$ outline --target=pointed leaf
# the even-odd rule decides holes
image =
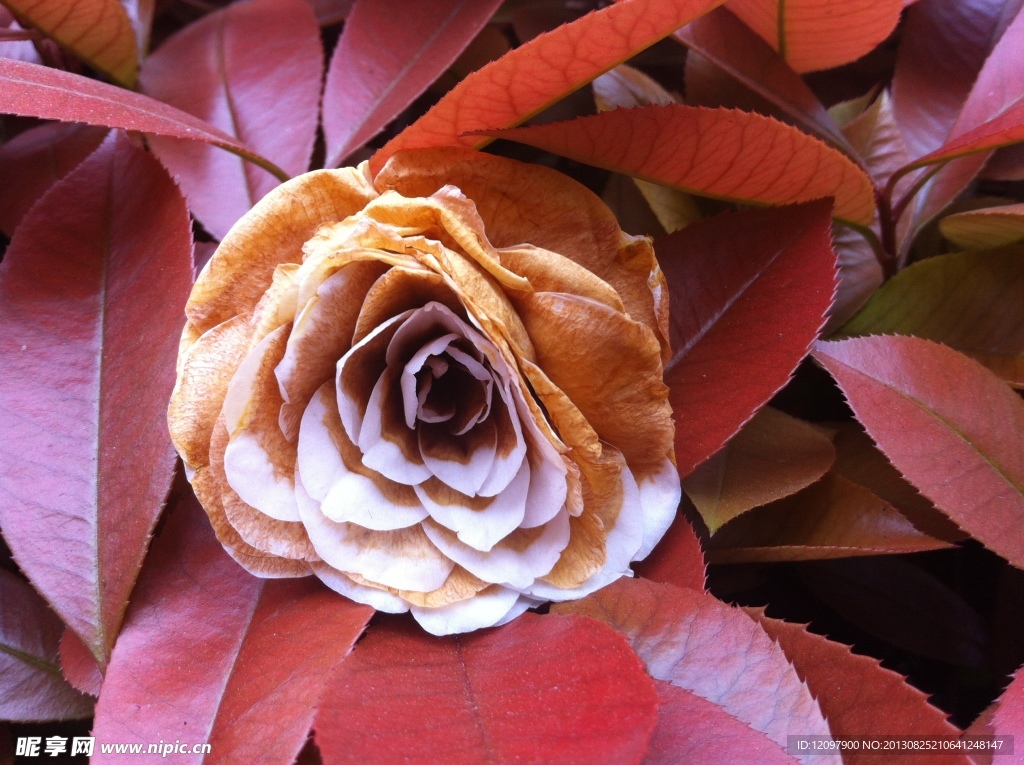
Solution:
[[[708,543],[708,557],[716,563],[731,563],[761,561],[790,561],[915,552],[945,548],[951,545],[921,533],[893,507],[866,489],[841,477],[828,474],[822,480],[792,496],[753,511],[728,523]]]
[[[900,128],[894,117],[892,102],[887,92],[883,91],[867,109],[843,127],[842,132],[863,162],[876,186],[884,187],[891,175],[911,160]]]
[[[896,468],[926,496],[972,536],[1019,568],[1024,567],[1024,402],[986,368],[950,348],[917,338],[896,336],[873,336],[816,344],[813,355],[836,379],[860,422]]]
[[[954,590],[905,556],[881,556],[873,558],[853,558],[805,563],[799,569],[807,588],[847,620],[868,633],[905,650],[958,666],[985,668],[989,666],[988,627],[976,610]]]
[[[675,34],[676,39],[726,72],[746,87],[790,117],[798,125],[852,154],[846,140],[818,98],[809,87],[764,40],[742,23],[726,8],[719,8],[696,20]],[[687,91],[689,99],[689,81]]]
[[[62,679],[58,663],[58,644],[63,627],[58,619],[31,587],[7,570],[0,569],[0,719],[15,721],[42,721],[85,718],[91,714],[91,700],[79,694]]]
[[[1024,204],[1013,204],[974,210],[947,216],[939,222],[939,228],[944,237],[959,247],[970,249],[985,249],[1001,247],[1021,241],[1024,237]]]
[[[318,27],[310,7],[302,0],[247,0],[204,17],[171,37],[147,60],[140,74],[140,87],[149,96],[201,118],[271,159],[291,176],[307,171],[316,134],[323,56]],[[179,181],[188,198],[192,210],[215,237],[221,240],[231,226],[279,182],[270,173],[203,143],[154,138],[149,142],[158,156]]]
[[[624,639],[606,626],[587,618],[525,615],[502,627],[438,640],[407,621],[382,622],[359,644],[352,656],[333,673],[314,725],[324,763],[445,763],[456,765],[486,762],[640,763],[656,723],[658,700],[652,681]]]
[[[94,697],[98,697],[103,680],[103,676],[94,656],[72,630],[65,629],[60,639],[59,654],[61,671],[65,678],[76,690]]]
[[[0,229],[9,236],[32,205],[44,192],[92,153],[104,138],[106,131],[93,127],[71,124],[54,123],[41,125],[27,130],[0,146],[0,178],[17,178],[19,182],[0,184]]]
[[[781,651],[762,630],[738,610],[705,593],[639,579],[622,579],[581,600],[553,605],[552,612],[581,614],[604,621],[626,636],[652,676],[692,692],[722,707],[726,712],[768,736],[774,742],[785,748],[788,734],[798,729],[802,735],[830,735],[818,706]],[[824,762],[824,758],[798,757],[803,762]]]
[[[835,451],[828,437],[811,425],[768,406],[756,414],[722,449],[701,465],[682,481],[684,490],[697,507],[712,535],[725,523],[750,509],[787,496],[814,483],[828,470],[835,458]]]
[[[795,765],[797,761],[766,736],[728,714],[719,706],[684,689],[659,680],[655,681],[660,700],[658,726],[652,739],[644,765],[718,765],[722,762],[753,763],[760,765]]]
[[[11,59],[0,58],[0,112],[41,118],[111,127],[209,143],[232,152],[268,170],[282,180],[289,178],[283,171],[219,129],[187,113],[151,98],[81,76]]]
[[[590,13],[575,21],[533,39],[467,77],[424,115],[378,151],[371,159],[371,170],[375,176],[394,152],[406,148],[457,145],[480,147],[489,141],[468,133],[517,125],[719,4],[723,0],[622,0],[612,6]]]
[[[112,658],[97,707],[93,733],[99,741],[186,741],[210,743],[210,755],[177,755],[176,763],[264,762],[290,765],[302,748],[329,670],[343,660],[373,612],[330,591],[313,579],[265,580],[251,576],[225,553],[194,497],[186,495],[171,514],[147,562]],[[97,753],[94,763],[117,762],[118,755]]]
[[[905,13],[892,84],[893,109],[913,157],[919,157],[939,148],[947,138],[986,58],[998,38],[1001,16],[1014,4],[1002,0],[929,0],[915,6]]]
[[[191,231],[184,199],[157,161],[114,132],[92,156],[53,187],[23,220],[8,248],[0,272],[0,354],[5,368],[0,380],[0,451],[7,477],[0,487],[0,526],[19,566],[101,663],[105,664],[172,476],[174,453],[166,428],[166,403],[172,389],[182,315],[191,282]]]
[[[1024,670],[1018,669],[1007,688],[996,702],[990,724],[993,735],[1015,735],[1020,736],[1021,731],[1024,731]],[[1018,749],[1017,757],[1021,757]]]
[[[672,525],[650,555],[635,565],[636,575],[658,582],[705,591],[706,567],[700,542],[694,529],[681,509]],[[685,494],[682,499],[684,507],[689,506],[687,513],[693,508]]]
[[[496,131],[483,131],[488,135],[517,141],[579,161],[704,196],[765,205],[778,205],[835,197],[835,216],[863,226],[871,221],[875,207],[871,183],[862,170],[841,153],[797,129],[762,115],[738,111],[670,104],[607,112],[565,122]]]
[[[897,24],[903,5],[902,0],[847,0],[841,4],[823,3],[818,0],[731,0],[727,7],[770,44],[795,72],[804,72],[828,69],[854,61],[870,51],[887,38]]]
[[[138,58],[135,35],[128,15],[120,0],[76,0],[70,3],[65,0],[4,0],[4,4],[14,12],[20,20],[38,29],[94,68],[110,76],[121,85],[134,88],[138,65]]]
[[[914,264],[888,281],[862,310],[839,331],[843,336],[896,333],[916,336],[946,344],[976,359],[1013,385],[1024,386],[1024,316],[1021,311],[1021,300],[1024,295],[1024,247],[1015,246],[991,251],[971,251],[929,258]]]
[[[884,273],[873,247],[860,232],[841,223],[833,222],[832,246],[836,253],[838,262],[838,283],[835,301],[829,312],[828,321],[822,334],[827,335],[839,327],[862,307],[882,284],[884,280]]]
[[[788,379],[809,348],[823,322],[834,291],[835,257],[829,246],[830,225],[828,204],[820,202],[774,210],[747,210],[719,215],[657,241],[656,248],[659,262],[666,275],[672,308],[670,334],[674,353],[665,370],[677,423],[676,454],[680,475],[684,476],[721,448]]]
[[[364,0],[355,4],[347,19],[329,67],[323,98],[323,125],[327,151],[326,167],[334,167],[379,132],[445,71],[485,25],[500,4],[500,0],[410,0],[386,3]],[[402,24],[395,24],[395,18],[401,18]]]
[[[946,720],[946,714],[929,704],[926,695],[905,682],[905,678],[883,667],[876,659],[852,653],[849,647],[808,631],[805,626],[766,617],[763,609],[749,609],[745,611],[779,644],[820,705],[834,735],[859,737],[891,735],[933,737],[956,737],[960,731]],[[928,762],[938,765],[970,765],[965,754],[928,754]],[[843,755],[844,765],[868,765],[878,761],[878,754],[849,751]],[[885,755],[886,765],[915,765],[921,762],[921,753],[902,754],[891,752]]]

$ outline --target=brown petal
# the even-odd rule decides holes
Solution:
[[[314,295],[301,309],[288,340],[286,352],[275,371],[284,401],[280,416],[281,429],[290,440],[296,439],[303,410],[316,390],[325,382],[333,378],[338,360],[351,348],[357,319],[363,300],[371,286],[380,276],[386,265],[371,261],[353,262],[338,270],[322,283]]]
[[[252,574],[266,578],[290,578],[311,575],[311,571],[308,562],[288,559],[264,553],[245,542],[230,523],[225,514],[221,498],[221,487],[226,485],[226,480],[215,478],[209,467],[201,467],[191,479],[196,495],[209,517],[216,536],[229,554],[241,565]]]
[[[566,256],[611,285],[621,295],[627,314],[658,332],[659,316],[648,282],[656,263],[649,241],[622,234],[614,216],[599,198],[576,181],[552,169],[460,148],[414,149],[396,153],[375,178],[374,185],[381,193],[393,189],[407,196],[428,196],[447,184],[453,185],[474,201],[490,241],[497,249],[528,243]]]
[[[245,356],[251,331],[251,322],[249,316],[237,316],[211,329],[199,337],[179,358],[179,373],[169,406],[168,419],[172,440],[187,466],[196,468],[209,464],[210,439],[214,424],[220,412],[232,377]],[[183,339],[194,331],[193,325],[187,323]]]
[[[622,451],[628,464],[641,476],[659,467],[673,444],[674,430],[667,388],[662,379],[661,347],[651,329],[600,303],[562,293],[538,293],[523,295],[520,306],[522,320],[533,338],[538,357],[537,364],[577,407],[602,440],[612,444]]]
[[[205,331],[237,315],[250,311],[270,285],[275,267],[280,264],[301,262],[303,244],[323,223],[342,220],[360,210],[377,195],[360,169],[347,168],[339,170],[325,170],[304,174],[274,189],[232,228],[198,278],[186,308],[187,315],[200,331]]]
[[[601,522],[596,513],[590,512],[577,517],[570,517],[570,541],[557,563],[550,573],[542,577],[542,580],[562,589],[571,589],[579,586],[604,566],[606,558],[605,551],[605,533]]]
[[[244,502],[229,485],[224,470],[223,454],[228,442],[228,433],[221,415],[214,429],[210,446],[211,460],[208,472],[221,489],[220,506],[228,523],[245,543],[260,552],[295,560],[316,561],[321,560],[315,552],[302,523],[275,520]]]
[[[536,292],[562,292],[590,299],[608,306],[619,312],[624,312],[623,300],[612,287],[589,271],[572,260],[557,253],[530,245],[520,245],[499,250],[504,265],[511,270],[527,278]],[[511,293],[509,297],[518,310],[519,293]]]
[[[440,607],[452,603],[465,600],[486,589],[492,585],[477,578],[459,566],[455,566],[442,587],[426,593],[406,590],[400,590],[384,587],[355,574],[347,573],[345,574],[356,583],[385,590],[399,596],[414,606],[430,608]]]
[[[391,318],[406,311],[419,308],[431,302],[437,302],[445,306],[462,319],[467,319],[465,310],[458,298],[439,273],[426,270],[393,267],[380,277],[368,290],[359,312],[358,321],[353,331],[353,343],[359,342],[375,328]]]
[[[274,271],[271,285],[259,300],[252,314],[253,333],[250,342],[250,349],[254,347],[269,334],[283,325],[292,322],[296,314],[297,306],[297,276],[299,265],[289,263],[277,266]]]

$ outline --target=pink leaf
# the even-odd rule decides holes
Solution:
[[[315,722],[316,737],[326,765],[345,762],[474,764],[483,762],[640,763],[656,723],[658,700],[653,683],[624,639],[606,626],[587,618],[525,615],[505,626],[464,636],[436,639],[408,622],[388,621],[375,628],[333,675]]]
[[[1019,568],[1024,567],[1024,403],[1011,389],[978,363],[945,346],[917,338],[896,336],[872,336],[816,344],[813,356],[836,378],[861,424],[891,462],[920,491],[975,538]]]
[[[329,66],[323,99],[323,123],[327,154],[326,167],[334,167],[380,131],[444,72],[484,26],[500,4],[500,0],[419,0],[383,3],[376,0],[364,0],[356,3],[346,22]],[[395,24],[396,17],[402,19],[401,24]]]
[[[94,734],[100,742],[131,742],[182,741],[210,743],[209,755],[178,755],[177,763],[292,763],[302,747],[330,669],[343,660],[372,614],[372,609],[350,602],[311,579],[265,580],[251,576],[227,555],[215,537],[206,515],[192,496],[186,495],[173,511],[146,564],[109,667],[96,712]],[[117,762],[119,756],[98,754],[94,763]]]
[[[778,646],[741,612],[705,593],[639,579],[622,579],[579,601],[556,604],[551,611],[559,613],[577,613],[603,620],[625,635],[654,678],[670,682],[722,707],[725,711],[785,748],[790,732],[799,731],[803,735],[829,735],[829,729],[815,701]],[[803,758],[808,763],[817,758]]]
[[[209,143],[232,152],[270,171],[283,181],[288,177],[283,171],[241,143],[217,128],[182,111],[149,97],[81,76],[11,59],[0,58],[0,112],[41,118],[111,127]]]
[[[63,627],[59,620],[31,587],[7,570],[0,569],[0,718],[13,721],[41,721],[84,718],[91,714],[91,700],[78,693],[62,679],[58,663],[58,644]]]
[[[663,681],[655,681],[661,703],[657,727],[644,765],[717,765],[725,762],[742,763],[757,763],[761,765],[794,765],[798,762],[768,737],[736,719],[717,705],[691,692]]]
[[[10,243],[0,270],[0,351],[5,363],[0,381],[0,448],[7,478],[0,488],[0,526],[21,569],[104,666],[172,477],[174,454],[166,427],[166,403],[174,383],[174,366],[185,300],[191,284],[191,232],[184,201],[157,161],[115,132],[90,158],[55,185],[27,215]]]
[[[517,125],[721,3],[721,0],[622,0],[617,3],[539,36],[468,76],[422,117],[385,145],[371,160],[371,169],[376,175],[392,154],[400,149],[456,145],[480,147],[489,141],[468,133]]]
[[[671,343],[675,353],[665,369],[677,422],[676,455],[680,474],[684,476],[721,448],[788,379],[809,348],[823,323],[834,292],[835,256],[830,247],[829,204],[820,202],[774,210],[751,210],[722,214],[657,241],[656,254],[668,280],[671,313]]]
[[[69,629],[65,629],[60,640],[59,653],[61,670],[65,678],[76,690],[94,697],[98,697],[103,680],[103,676],[94,656],[77,635]]]
[[[105,130],[81,125],[56,123],[42,125],[27,130],[0,146],[0,177],[18,179],[17,183],[0,184],[0,230],[10,236],[21,219],[44,192],[92,153],[104,138]]]
[[[145,94],[206,121],[272,160],[290,175],[299,175],[308,169],[316,133],[323,55],[317,24],[308,5],[302,0],[248,0],[208,15],[170,38],[144,63],[139,82]],[[156,154],[182,185],[194,213],[217,239],[221,239],[235,222],[279,182],[265,170],[225,154],[204,143],[172,141],[154,137],[150,142]]]

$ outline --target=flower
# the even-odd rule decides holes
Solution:
[[[232,228],[198,278],[187,306],[169,422],[174,443],[222,545],[246,569],[264,578],[316,575],[335,591],[386,612],[410,611],[429,632],[445,635],[503,623],[541,602],[579,598],[629,573],[629,563],[647,556],[673,519],[681,494],[673,453],[673,423],[662,369],[668,353],[666,289],[649,240],[623,234],[611,212],[590,191],[553,170],[463,149],[423,149],[397,153],[374,179],[366,167],[314,171],[278,187]]]

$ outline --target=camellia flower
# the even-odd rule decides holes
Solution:
[[[544,601],[579,598],[629,573],[629,564],[647,555],[666,530],[680,501],[668,391],[661,378],[668,350],[666,289],[649,240],[624,234],[611,213],[590,191],[556,171],[463,149],[401,151],[372,179],[366,166],[309,173],[277,188],[234,226],[199,277],[189,299],[169,420],[173,439],[222,544],[248,571],[267,578],[315,574],[334,590],[385,612],[409,611],[430,633],[447,634],[500,624]]]

